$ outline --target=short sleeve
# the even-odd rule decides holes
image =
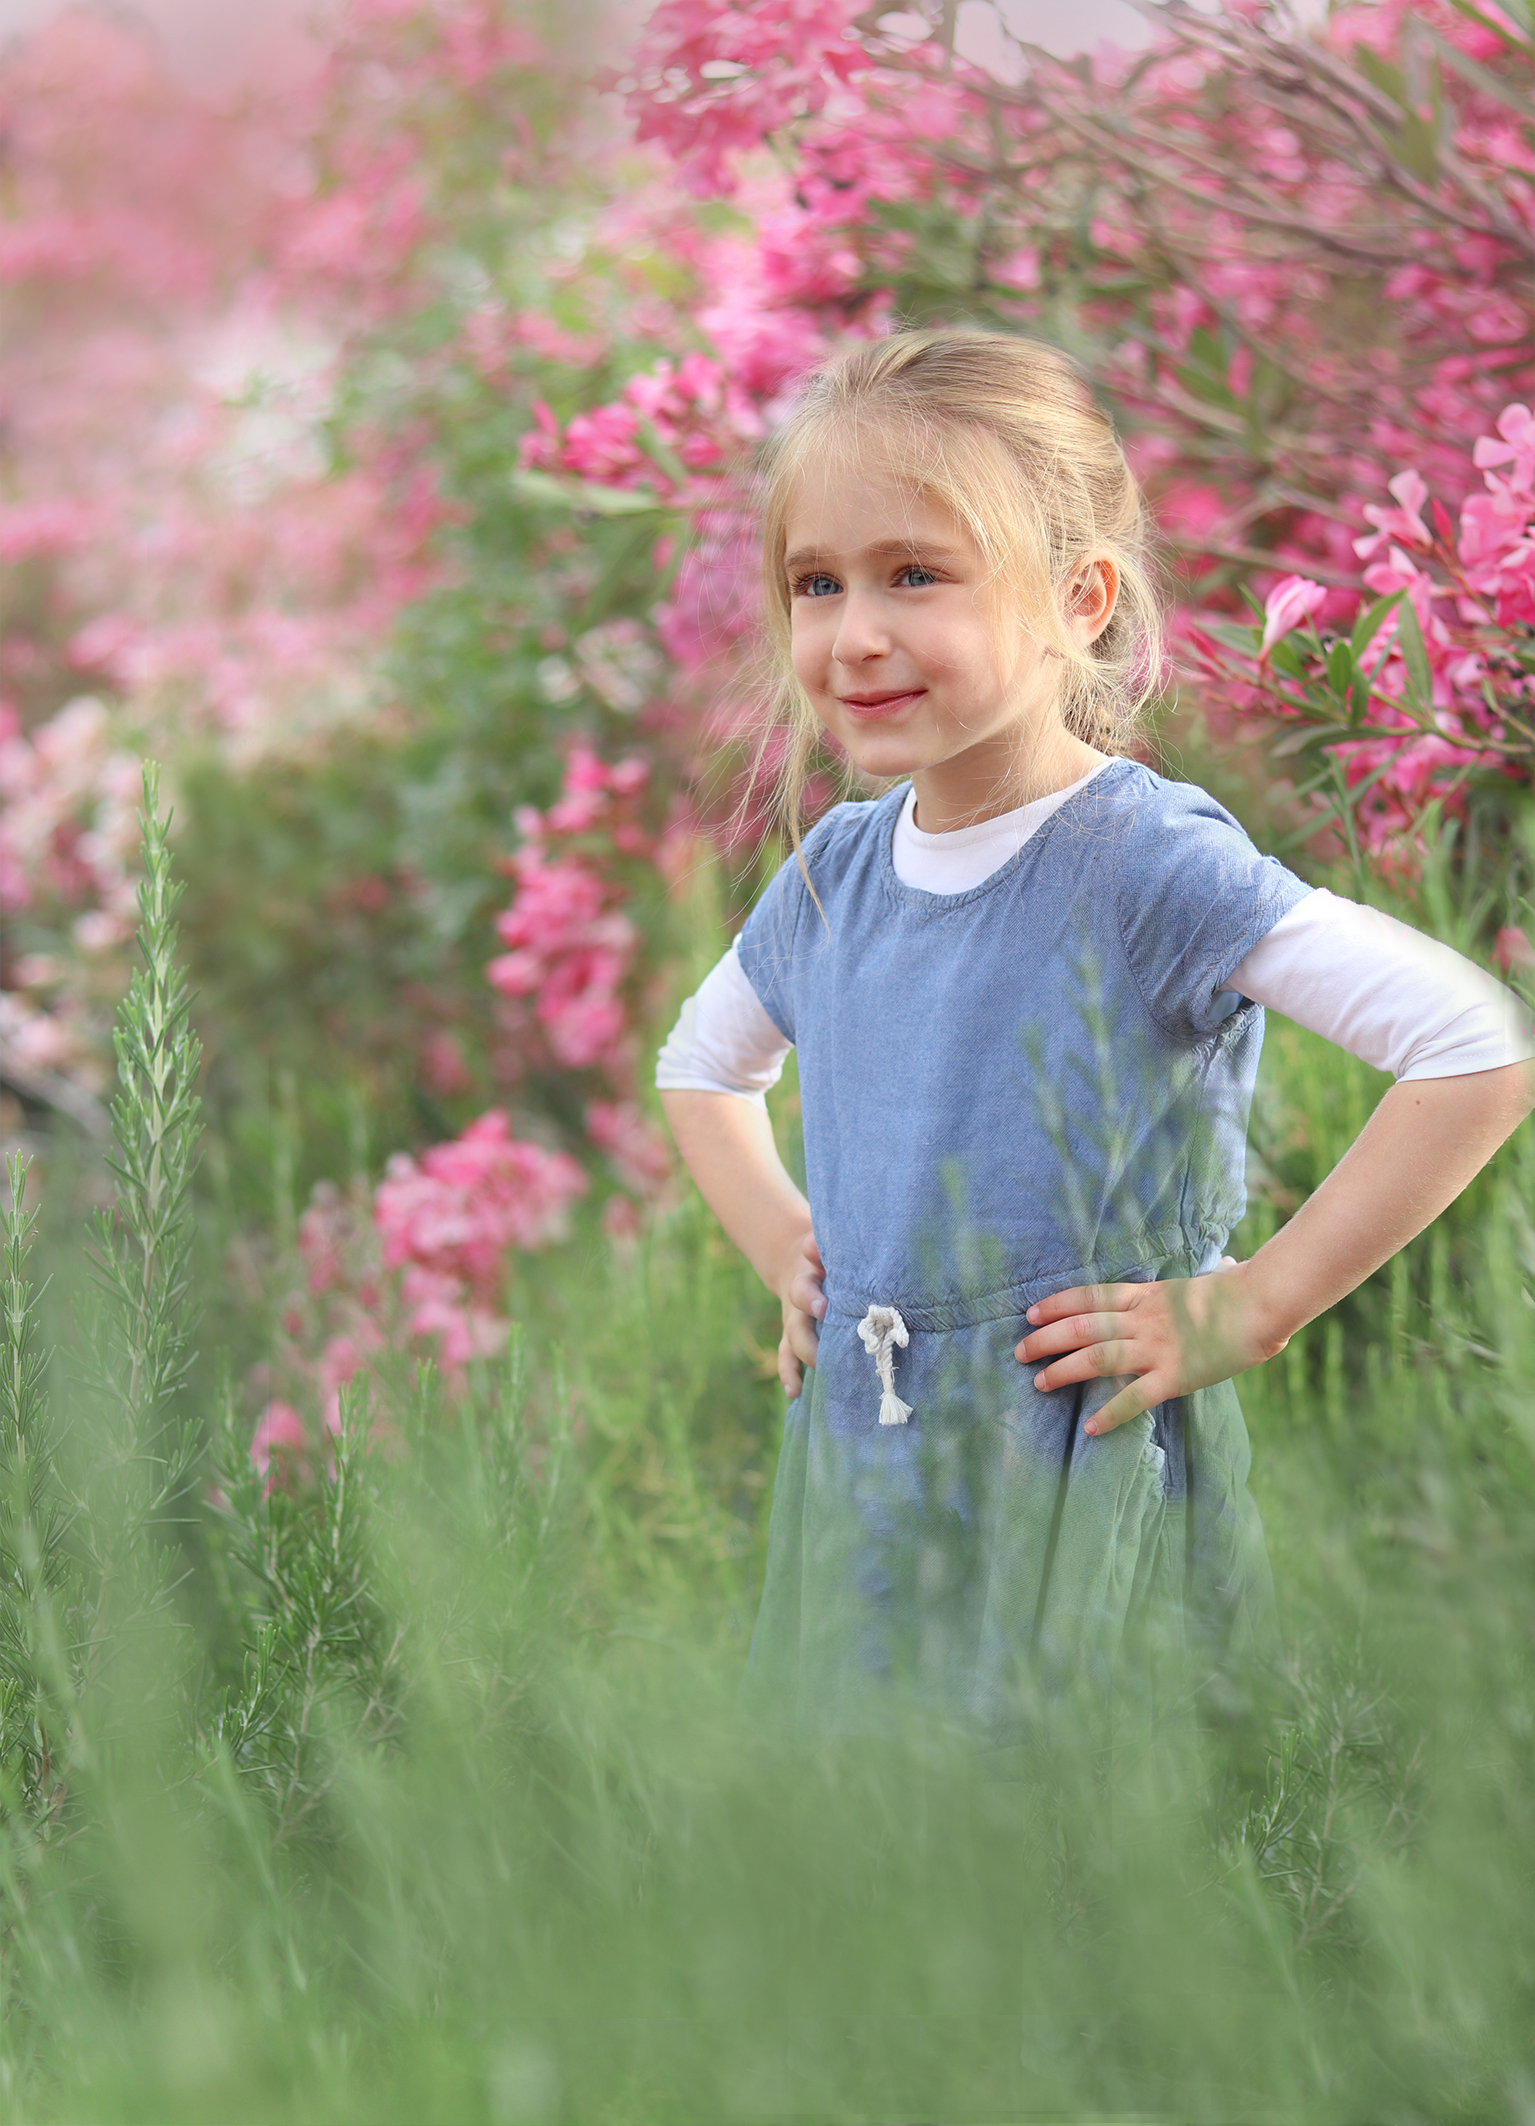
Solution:
[[[809,898],[799,858],[791,856],[775,875],[749,915],[735,943],[739,964],[766,1012],[787,1042],[795,1043],[792,979],[795,942]],[[807,858],[814,837],[807,837],[805,848]]]
[[[1199,788],[1149,778],[1155,792],[1135,806],[1123,845],[1114,853],[1121,936],[1129,963],[1148,1013],[1164,1030],[1184,1039],[1208,1036],[1239,1007],[1240,999],[1225,990],[1228,977],[1260,940],[1312,890],[1275,859],[1261,855],[1234,817]]]

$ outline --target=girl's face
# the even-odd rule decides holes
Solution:
[[[945,831],[1075,780],[1101,756],[1066,733],[1055,707],[1060,668],[1029,630],[1000,620],[981,556],[948,511],[875,466],[840,471],[813,485],[804,479],[787,521],[786,555],[794,669],[824,727],[861,771],[878,778],[910,776],[916,785],[918,822],[926,831]]]

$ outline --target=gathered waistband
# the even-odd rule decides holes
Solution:
[[[1181,1235],[1177,1243],[1155,1253],[1142,1253],[1133,1258],[1118,1257],[1043,1273],[986,1292],[944,1295],[925,1300],[844,1283],[829,1272],[824,1285],[828,1316],[860,1321],[872,1305],[896,1308],[908,1329],[915,1333],[942,1333],[1023,1315],[1036,1300],[1078,1285],[1155,1281],[1163,1275],[1188,1276],[1216,1267],[1222,1240],[1191,1252],[1187,1235]]]

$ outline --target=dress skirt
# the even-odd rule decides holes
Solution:
[[[906,1703],[1002,1742],[1025,1733],[1042,1700],[1103,1693],[1129,1677],[1140,1690],[1154,1677],[1175,1690],[1272,1645],[1273,1592],[1259,1518],[1246,1486],[1250,1455],[1239,1399],[1229,1382],[1163,1405],[1098,1438],[1081,1428],[1116,1386],[1103,1380],[1041,1394],[1012,1352],[1028,1326],[1021,1316],[911,1334],[897,1361],[896,1387],[913,1412],[907,1424],[880,1425],[878,1383],[851,1316],[832,1311],[822,1326],[820,1362],[788,1409],[772,1502],[765,1583],[746,1676],[747,1702],[801,1725],[835,1732],[861,1730]]]

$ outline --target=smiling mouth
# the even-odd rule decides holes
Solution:
[[[926,690],[920,687],[859,697],[837,697],[841,706],[856,719],[870,721],[886,718],[898,713],[921,696]]]

